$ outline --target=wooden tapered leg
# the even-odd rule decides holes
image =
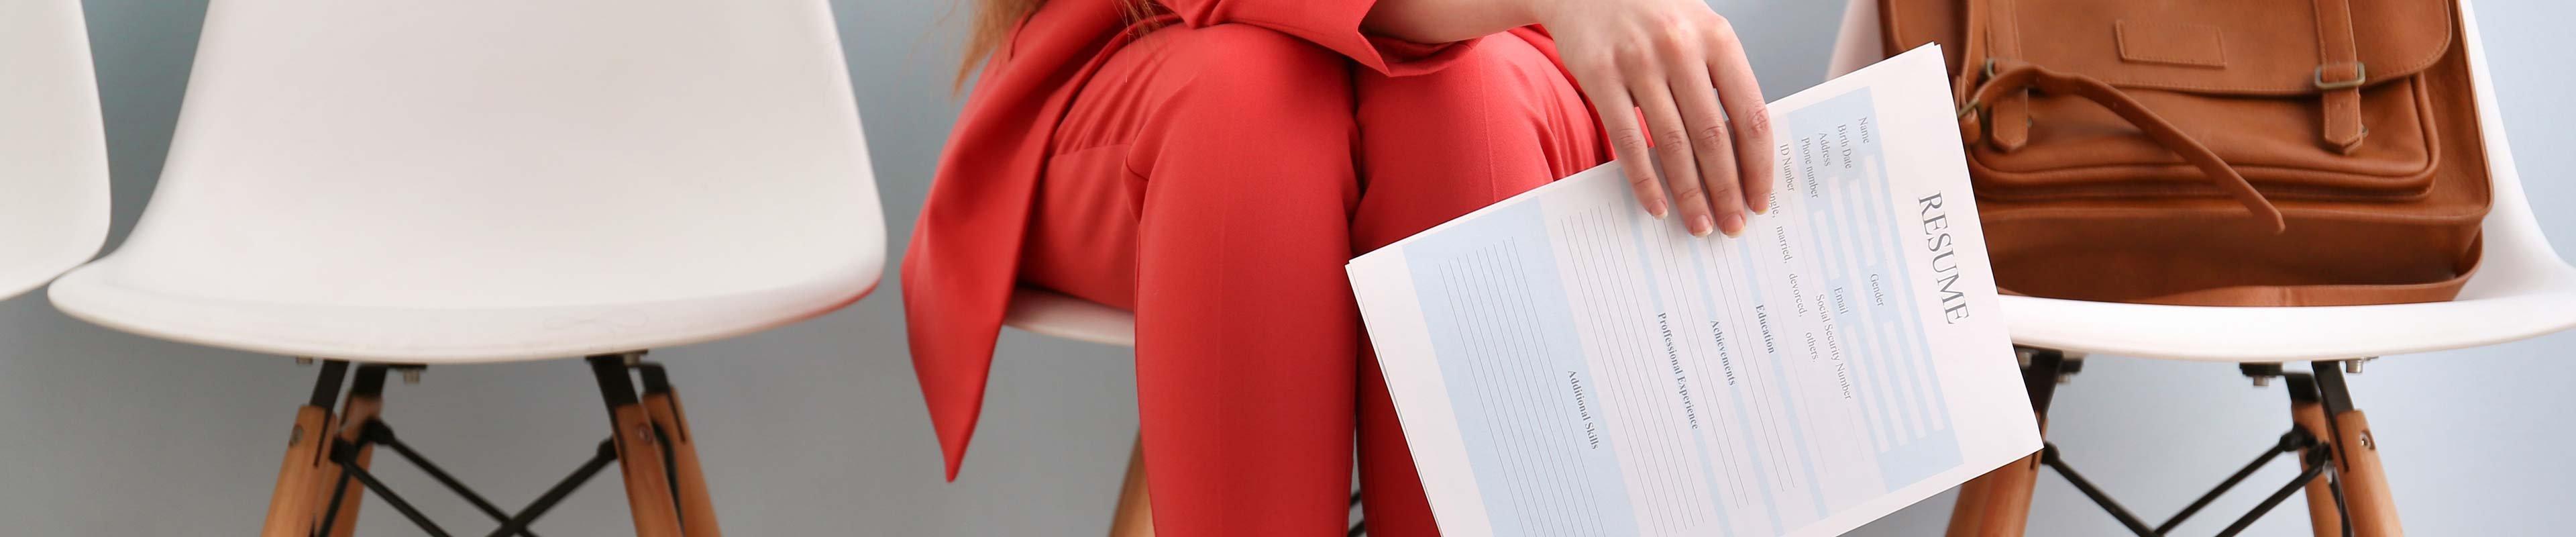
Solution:
[[[307,404],[299,408],[294,427],[290,431],[288,448],[273,494],[262,532],[262,537],[310,537],[316,522],[315,514],[323,509],[328,496],[317,496],[324,469],[328,466],[327,453],[333,434],[332,406],[339,397],[342,384],[347,376],[348,362],[327,360],[322,366],[310,399]]]
[[[2018,537],[2024,534],[2041,462],[2039,453],[2034,453],[1971,480],[1960,487],[1959,498],[1954,507],[1951,521],[1945,533],[1946,537]]]
[[[366,424],[379,418],[382,407],[381,395],[388,369],[382,365],[365,365],[359,367],[336,422],[329,430],[334,439],[358,446],[353,462],[361,469],[368,468],[372,457],[372,444],[359,441]],[[331,537],[349,537],[353,534],[365,489],[345,477],[344,469],[330,460],[322,460],[312,496],[316,499],[312,515],[317,526],[326,518],[333,522],[325,535]],[[330,514],[330,499],[336,495],[342,495],[337,515]]]
[[[645,375],[645,393],[641,401],[652,423],[663,431],[666,453],[672,461],[671,468],[680,520],[686,537],[720,537],[721,532],[691,433],[677,397],[658,366],[649,366],[643,370]]]
[[[1981,530],[1985,512],[1986,497],[1991,486],[1991,473],[1970,480],[1960,486],[1949,523],[1944,535],[1951,537],[1967,537],[1976,535]]]
[[[2363,413],[2358,410],[2348,410],[2332,417],[2337,431],[2334,453],[2356,537],[2401,537],[2403,533],[2391,491],[2376,449],[2375,440]]]
[[[2313,532],[2317,537],[2339,537],[2342,533],[2342,524],[2330,482],[2320,477],[2308,483],[2303,492],[2308,505]],[[2327,418],[2322,404],[2313,400],[2302,401],[2294,400],[2292,410],[2294,424],[2319,439],[2321,445],[2300,451],[2302,470],[2308,469],[2310,452],[2320,449],[2326,449],[2323,444],[2333,437],[2332,429],[2327,425]]]
[[[1147,486],[1142,448],[1142,439],[1140,434],[1133,448],[1109,533],[1109,537],[1150,537],[1154,535],[1149,494]]]
[[[299,408],[286,453],[272,496],[262,533],[262,537],[307,537],[314,522],[312,514],[321,510],[320,503],[328,500],[314,498],[322,456],[329,436],[325,430],[330,418],[330,408],[308,405]]]
[[[2303,411],[2297,404],[2305,403],[2294,394],[2294,419],[2306,420],[2300,423],[2330,446],[2354,537],[2399,537],[2403,535],[2390,487],[2380,461],[2375,438],[2363,413],[2354,407],[2344,380],[2343,364],[2319,360],[2311,368],[2315,385],[2316,411]],[[2309,422],[2323,421],[2323,431]],[[2324,536],[2327,526],[2320,526],[2319,534]],[[2312,509],[2312,518],[2319,516]],[[2311,499],[2316,492],[2311,488]]]
[[[648,415],[639,404],[630,403],[611,409],[612,420],[618,432],[615,442],[619,456],[619,462],[638,536],[643,537],[680,537],[684,534],[680,528],[672,491],[663,467],[663,448],[655,437]]]
[[[1988,473],[1976,480],[1985,482],[1982,498],[1975,504],[1978,509],[1976,528],[1972,534],[1950,534],[1954,537],[2019,537],[2024,535],[2041,463],[2039,454],[2035,453]]]
[[[638,537],[683,537],[677,507],[665,467],[664,451],[649,414],[641,403],[627,369],[625,355],[602,355],[588,358],[597,378],[612,421],[612,437]]]
[[[2040,453],[2036,452],[1963,484],[1945,535],[1949,537],[2020,537],[2025,533],[2039,470],[2042,465]],[[2023,368],[2025,388],[2044,438],[2048,410],[2054,391],[2062,376],[2074,374],[2080,362],[2069,358],[2061,351],[2032,348],[2015,348],[2026,361]]]

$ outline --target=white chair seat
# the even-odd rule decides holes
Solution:
[[[414,308],[344,304],[267,302],[194,296],[180,290],[148,288],[118,281],[115,263],[103,262],[64,276],[49,291],[64,312],[88,322],[162,339],[273,354],[398,363],[449,364],[583,356],[705,342],[769,329],[830,312],[868,293],[878,280],[875,267],[856,267],[819,278],[773,287],[712,292],[703,295],[628,302],[549,300],[544,297],[512,297],[513,306]]]
[[[431,8],[397,0],[356,0],[330,3],[224,2],[209,11],[170,153],[148,208],[120,249],[57,280],[50,294],[57,308],[85,321],[153,337],[250,351],[356,361],[446,363],[574,357],[708,341],[782,325],[845,306],[876,286],[885,254],[883,223],[851,85],[828,3],[667,0],[447,0]]]
[[[105,238],[109,221],[109,176],[99,103],[80,3],[75,0],[0,1],[0,299],[9,298],[44,284],[60,273],[92,258]]]
[[[1015,289],[1006,312],[1005,325],[1041,335],[1085,342],[1132,347],[1134,343],[1134,315],[1128,311],[1047,290],[1023,287]]]
[[[2421,304],[2289,308],[2157,306],[2006,296],[2002,305],[2015,344],[2089,353],[2197,361],[2280,362],[2374,357],[2474,347],[2525,339],[2576,327],[2576,271],[2559,270],[2532,293]]]
[[[2493,208],[2483,223],[2484,256],[2481,267],[2455,301],[2437,303],[2323,307],[2193,307],[2110,303],[2007,296],[2001,304],[2014,343],[2069,351],[2182,360],[2233,362],[2277,362],[2361,358],[2472,347],[2524,339],[2576,327],[2576,269],[2560,258],[2542,234],[2525,195],[2494,95],[2482,42],[2470,2],[2462,0],[2461,13],[2492,183]],[[1830,71],[1835,76],[1875,62],[1883,49],[1875,0],[1850,0]]]

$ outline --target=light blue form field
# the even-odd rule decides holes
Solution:
[[[1672,224],[1645,218],[1628,198],[1596,207],[1555,207],[1523,199],[1402,245],[1474,477],[1497,535],[1715,534],[1745,528],[1781,533],[1957,465],[1961,457],[1920,322],[1930,317],[1903,265],[1907,247],[1923,247],[1912,231],[1914,208],[1892,200],[1865,87],[1780,115],[1783,183],[1775,210],[1742,239],[1671,240]],[[1873,490],[1827,489],[1840,464],[1875,464]],[[1861,449],[1824,450],[1816,428],[1858,432],[1844,441],[1868,444]],[[1603,327],[1602,312],[1619,312],[1609,343],[1580,327]],[[1868,453],[1873,460],[1819,460],[1825,453]],[[1704,319],[1705,326],[1673,326],[1672,319]],[[1589,279],[1571,282],[1560,259]],[[1713,426],[1720,443],[1694,432]]]

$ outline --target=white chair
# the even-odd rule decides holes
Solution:
[[[1134,318],[1132,313],[1109,306],[1042,289],[1023,287],[1015,290],[1006,311],[1004,325],[1032,333],[1067,340],[1125,347],[1134,347]],[[1141,434],[1133,447],[1108,535],[1112,537],[1152,537],[1150,501],[1145,478]]]
[[[365,472],[370,445],[390,445],[503,525],[498,534],[525,534],[526,523],[612,459],[620,464],[639,535],[711,537],[719,534],[684,418],[659,368],[639,361],[643,350],[738,336],[824,314],[858,299],[878,284],[885,252],[881,211],[833,18],[826,1],[502,0],[279,2],[226,0],[211,5],[165,172],[146,213],[123,248],[62,278],[51,287],[54,304],[79,319],[142,335],[217,347],[327,360],[310,403],[299,411],[264,536],[348,535],[355,515],[353,478],[433,534],[441,530]],[[615,428],[599,457],[524,511],[504,514],[414,455],[375,417],[387,368],[588,356]],[[331,409],[349,361],[362,362],[336,420]],[[637,394],[629,368],[640,369],[645,393]]]
[[[62,272],[90,259],[103,243],[109,224],[109,177],[98,96],[80,3],[76,0],[16,0],[0,3],[0,299],[10,298],[44,284]]]
[[[1015,290],[1006,311],[1004,325],[1036,334],[1075,341],[1126,347],[1134,347],[1134,315],[1125,310],[1042,289],[1023,287]],[[1141,434],[1133,449],[1109,533],[1110,537],[1152,537],[1150,495],[1146,486]],[[1349,535],[1356,537],[1365,533],[1360,523],[1355,521]],[[1355,510],[1359,504],[1356,493],[1351,501]]]
[[[2470,1],[2459,1],[2492,183],[2492,210],[2483,222],[2483,261],[2456,301],[2434,303],[2324,307],[2195,307],[2110,303],[2007,296],[2002,303],[2012,339],[2032,357],[2033,402],[2045,413],[2047,385],[2084,353],[2239,364],[2259,382],[2276,375],[2290,379],[2296,421],[2334,451],[2332,458],[2358,535],[2396,535],[2397,519],[2363,415],[2352,408],[2334,361],[2357,373],[2361,359],[2481,346],[2530,338],[2576,327],[2576,269],[2560,257],[2542,234],[2523,189],[2492,89],[2482,42]],[[2018,535],[2028,508],[2035,462],[2059,463],[2034,459],[2001,469],[1962,488],[1961,505],[1954,513],[1952,536],[1986,526],[1985,535]],[[1876,61],[1882,50],[1876,0],[1850,1],[1830,72],[1839,75]],[[2308,487],[2313,520],[2336,524],[2340,516],[2322,483]],[[2280,372],[2279,363],[2314,361],[2313,375]],[[2098,501],[2104,499],[2078,478],[2078,486]],[[2321,525],[2320,536],[2341,529]],[[1995,532],[1996,523],[2008,526],[2009,532]]]

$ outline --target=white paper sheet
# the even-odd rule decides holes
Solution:
[[[1675,221],[1654,219],[1640,209],[1614,163],[1541,187],[1355,259],[1347,267],[1436,517],[1446,536],[1835,535],[2037,450],[2038,431],[2002,324],[1939,50],[1927,46],[1773,103],[1781,178],[1771,214],[1753,218],[1743,238],[1693,238]]]

